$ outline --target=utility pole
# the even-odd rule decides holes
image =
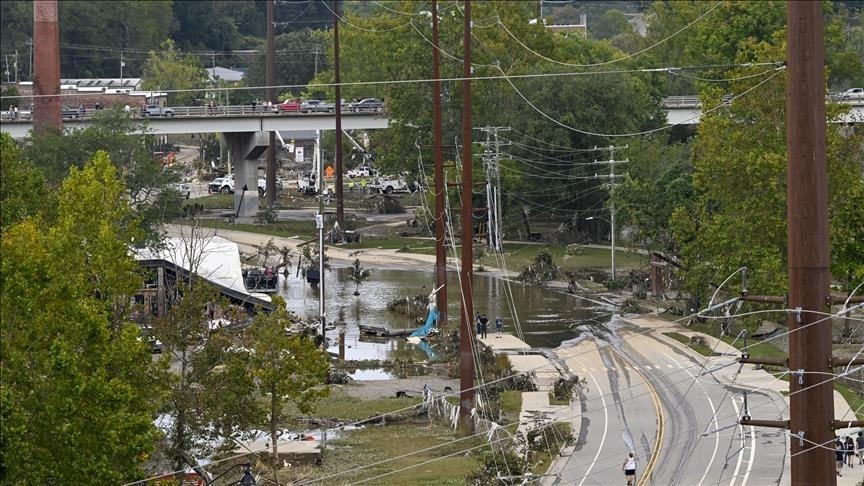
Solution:
[[[463,425],[469,427],[470,412],[474,405],[474,367],[472,346],[474,337],[473,324],[473,291],[472,287],[473,267],[473,230],[472,191],[473,181],[472,158],[471,78],[471,0],[465,0],[464,11],[463,44],[463,72],[462,89],[463,93],[462,132],[463,156],[462,156],[461,261],[462,312],[460,330],[460,413]]]
[[[120,85],[122,89],[123,81],[123,68],[125,67],[125,63],[123,55],[123,53],[121,50],[120,55]]]
[[[446,231],[445,224],[446,211],[445,204],[446,186],[444,182],[443,165],[442,126],[439,38],[437,0],[432,0],[432,23],[433,87],[433,135],[434,155],[435,220],[436,257],[435,272],[436,304],[439,312],[439,325],[447,325],[447,264],[445,246]]]
[[[830,310],[829,289],[831,281],[829,266],[826,152],[826,133],[823,14],[821,2],[787,1],[787,56],[788,69],[787,92],[787,208],[789,307],[798,311],[789,314],[789,366],[791,370],[801,370],[803,374],[790,380],[790,432],[800,438],[791,440],[791,478],[793,484],[836,484],[833,444],[833,381],[823,379],[831,370],[832,339],[830,321],[824,325],[810,325],[824,320],[823,313]]]
[[[864,421],[834,419],[832,368],[864,364],[864,358],[842,361],[832,357],[832,322],[824,317],[834,303],[860,302],[864,299],[835,297],[830,296],[830,256],[828,230],[825,88],[824,81],[824,28],[821,2],[787,1],[787,76],[786,99],[787,129],[787,251],[788,296],[749,296],[743,290],[741,300],[781,303],[788,309],[789,359],[752,358],[745,354],[738,362],[786,366],[791,370],[789,420],[752,420],[746,414],[739,424],[789,429],[792,485],[836,485],[834,440],[836,428],[864,426]]]
[[[316,154],[317,164],[316,168],[317,172],[318,188],[317,193],[319,205],[316,217],[316,226],[318,231],[319,287],[319,316],[321,328],[321,336],[326,337],[326,317],[324,295],[325,297],[324,256],[324,193],[325,185],[324,178],[323,147],[321,130],[316,130]]]
[[[510,127],[487,127],[480,129],[487,134],[485,145],[484,156],[484,164],[486,171],[487,185],[487,223],[488,227],[487,234],[488,245],[496,251],[502,251],[501,241],[503,236],[502,227],[500,184],[500,168],[498,164],[500,157],[500,148],[501,144],[498,135],[501,131],[509,131]],[[489,137],[494,136],[494,143]]]
[[[33,80],[33,39],[32,37],[27,40],[27,43],[29,47],[29,75],[28,80],[32,82]]]
[[[266,3],[266,15],[267,19],[266,38],[266,46],[267,50],[266,55],[266,82],[267,86],[266,91],[267,100],[274,105],[276,104],[275,83],[275,25],[274,0],[268,0]],[[269,135],[267,156],[265,168],[265,182],[266,202],[269,211],[273,211],[275,206],[276,196],[276,152],[277,148],[276,139],[276,133],[270,130]]]
[[[608,177],[609,181],[610,217],[610,231],[611,235],[610,239],[611,249],[611,277],[614,282],[616,278],[615,249],[616,240],[615,207],[614,189],[616,182],[616,178],[622,175],[616,174],[614,169],[616,164],[628,163],[629,159],[615,161],[614,154],[617,147],[609,145],[608,149],[610,153],[610,159],[606,161],[594,161],[594,164],[608,164],[609,168],[609,172],[608,176],[595,174],[595,178],[601,179]],[[625,145],[622,149],[627,149],[628,145]]]
[[[341,87],[339,41],[339,10],[340,2],[333,0],[334,26],[334,54],[335,88],[335,187],[336,209],[336,221],[344,231],[344,209],[343,176],[342,132],[341,113]]]

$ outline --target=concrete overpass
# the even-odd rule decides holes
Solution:
[[[693,125],[698,124],[701,114],[702,106],[701,102],[697,96],[671,96],[664,99],[662,104],[667,113],[667,123],[675,125]],[[853,99],[849,100],[838,100],[837,103],[846,104],[851,106],[850,112],[836,120],[830,120],[830,122],[839,123],[864,123],[864,99]]]
[[[169,117],[142,117],[135,115],[134,120],[146,125],[147,133],[156,135],[206,133],[238,133],[298,130],[335,130],[335,115],[322,113],[303,114],[299,113],[281,114],[263,112],[250,106],[224,106],[209,110],[205,107],[173,107],[174,115]],[[342,128],[347,130],[362,129],[380,129],[389,127],[389,119],[380,114],[368,113],[349,113],[342,114]],[[24,139],[32,128],[32,119],[20,115],[18,120],[7,119],[4,112],[4,118],[0,123],[0,131],[9,133],[13,138]],[[83,118],[63,118],[64,129],[86,128],[92,123],[94,110],[89,110]]]

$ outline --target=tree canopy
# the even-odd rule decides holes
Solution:
[[[122,483],[140,478],[140,466],[152,450],[157,436],[152,421],[160,397],[147,343],[141,340],[139,329],[126,318],[127,304],[140,285],[136,262],[129,255],[129,246],[137,233],[121,179],[105,153],[100,151],[80,169],[74,167],[57,192],[57,211],[23,215],[2,231],[2,282],[2,339],[0,343],[2,399],[2,481],[18,484]]]

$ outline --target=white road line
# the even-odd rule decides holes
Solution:
[[[608,410],[604,396],[606,393],[600,393],[601,388],[598,381],[594,377],[593,375],[589,375],[594,382],[600,396],[602,402],[604,413],[604,429],[602,439],[594,458],[585,473],[579,484],[581,486],[589,476],[591,470],[596,463],[599,456],[603,448],[607,434],[608,426]]]
[[[729,486],[734,486],[735,480],[738,476],[741,465],[743,458],[743,454],[739,451],[735,469],[733,473],[730,481]],[[733,396],[730,401],[735,411],[736,416],[740,416],[739,408]],[[742,447],[745,439],[747,438],[744,435],[744,429],[742,425],[738,425],[738,429],[742,438]]]
[[[746,484],[750,474],[753,466],[756,446],[755,427],[753,426],[749,426],[751,438],[750,456],[748,465],[743,479],[741,484],[744,485]]]

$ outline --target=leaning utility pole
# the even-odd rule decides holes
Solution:
[[[271,0],[266,2],[266,15],[267,19],[266,38],[266,46],[267,50],[266,55],[266,82],[267,86],[266,91],[267,100],[275,106],[277,101],[275,97],[275,39],[274,28],[275,24],[274,7],[274,1]],[[274,131],[269,131],[269,148],[267,155],[265,171],[266,179],[265,183],[266,199],[268,209],[272,211],[275,205],[276,195],[276,135]],[[215,65],[214,67],[214,79],[215,77]]]
[[[467,426],[471,410],[474,405],[474,367],[472,347],[474,337],[473,324],[473,294],[472,287],[473,265],[473,228],[472,195],[473,180],[472,161],[471,75],[471,0],[465,0],[463,36],[463,72],[462,89],[463,93],[462,128],[462,142],[463,146],[462,167],[461,248],[461,271],[460,276],[462,295],[462,310],[460,330],[460,370],[460,414],[464,425]]]
[[[789,308],[796,311],[789,314],[789,366],[792,371],[801,370],[802,374],[790,380],[790,430],[793,437],[791,447],[791,478],[794,485],[836,484],[833,444],[833,381],[824,379],[832,372],[830,365],[832,350],[831,321],[825,321],[824,313],[830,310],[830,287],[826,161],[826,130],[823,14],[821,2],[787,1],[787,59],[788,69],[786,106],[787,112],[787,213]]]
[[[35,57],[39,62],[35,69],[34,90],[35,110],[33,114],[33,124],[35,132],[40,133],[50,130],[62,131],[60,85],[59,36],[58,4],[56,0],[35,0],[33,4],[34,36]]]
[[[487,245],[497,251],[502,251],[502,243],[503,233],[502,229],[500,168],[498,164],[500,158],[500,144],[498,133],[504,131],[509,131],[510,127],[487,127],[480,129],[487,134],[483,159],[486,172],[487,182],[486,186],[487,196]],[[494,136],[494,142],[489,138]]]
[[[343,168],[341,108],[341,100],[339,34],[339,7],[341,2],[334,0],[333,3],[334,25],[334,60],[335,82],[335,184],[336,210],[336,220],[342,229],[345,230],[344,221]]]
[[[439,325],[447,325],[447,265],[445,245],[446,231],[445,223],[446,211],[445,204],[446,188],[443,171],[442,122],[439,40],[437,4],[437,0],[432,0],[433,90],[433,136],[434,154],[435,222],[436,255],[435,274],[436,304],[439,315]]]

